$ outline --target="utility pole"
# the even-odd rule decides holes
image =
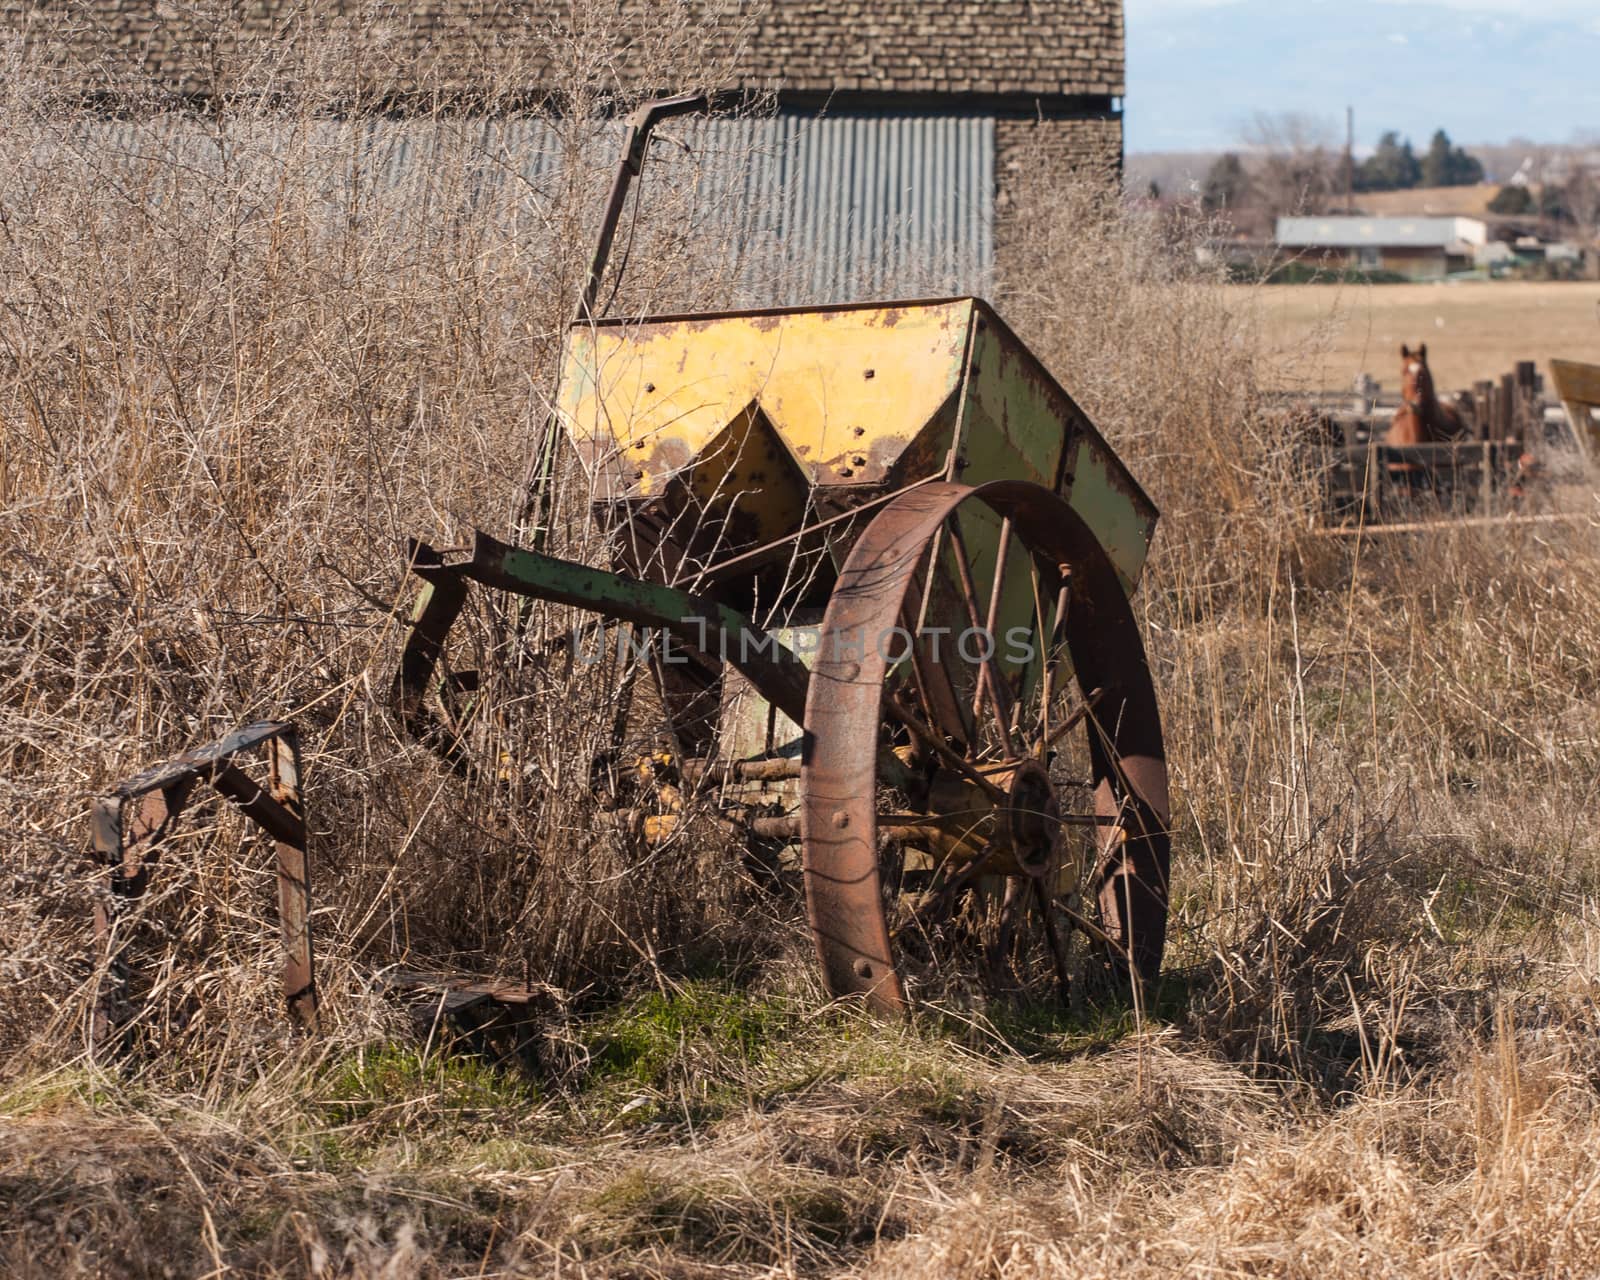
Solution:
[[[1345,156],[1346,201],[1346,215],[1353,215],[1354,211],[1353,202],[1353,106],[1347,106],[1347,142]]]

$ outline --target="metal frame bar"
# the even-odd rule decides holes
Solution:
[[[283,994],[290,1015],[306,1029],[315,1029],[318,1000],[314,979],[307,838],[298,735],[293,723],[260,721],[125,780],[94,802],[91,819],[93,852],[110,877],[110,897],[95,904],[95,933],[108,977],[97,992],[93,1020],[93,1044],[106,1044],[127,1021],[129,969],[117,936],[120,920],[148,888],[150,863],[189,802],[196,782],[205,780],[271,836],[276,844],[277,898],[283,950]],[[233,763],[236,756],[258,747],[264,748],[270,772],[266,787],[257,784]]]
[[[427,583],[414,608],[412,630],[404,647],[394,693],[405,731],[426,739],[431,728],[425,702],[449,629],[463,606],[466,579],[518,594],[595,611],[613,619],[668,630],[688,652],[702,655],[713,664],[725,659],[738,669],[762,696],[799,724],[803,719],[809,671],[798,656],[743,615],[712,598],[610,572],[508,545],[477,531],[472,556],[466,563],[446,564],[442,555],[427,544],[413,541],[408,558],[413,571]]]

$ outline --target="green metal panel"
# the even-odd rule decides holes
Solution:
[[[1066,433],[1078,416],[1076,408],[1008,329],[998,323],[982,308],[975,312],[963,418],[961,483],[976,484],[998,479],[1024,479],[1052,487],[1058,472]]]
[[[980,302],[975,308],[971,363],[966,381],[957,479],[971,485],[994,479],[1027,479],[1055,488],[1087,522],[1105,548],[1130,593],[1142,572],[1158,516],[1155,506],[1072,398],[994,312]]]
[[[1080,433],[1071,441],[1058,490],[1092,529],[1117,571],[1130,595],[1147,558],[1159,513],[1100,435],[1091,429]]]

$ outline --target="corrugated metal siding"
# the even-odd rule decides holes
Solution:
[[[688,188],[692,220],[737,248],[742,295],[728,305],[800,305],[868,298],[987,293],[994,268],[995,121],[992,117],[904,114],[817,116],[782,114],[766,119],[683,119],[663,128],[644,182],[645,210],[650,210],[651,180]],[[541,118],[397,120],[327,121],[291,126],[249,121],[222,145],[191,117],[171,117],[158,122],[98,121],[47,147],[59,158],[100,168],[154,159],[175,173],[216,173],[228,149],[298,164],[310,170],[328,217],[392,220],[419,234],[434,234],[456,218],[481,217],[505,221],[532,248],[547,231],[548,204],[568,180],[588,182],[596,218],[622,135],[619,122],[597,125],[583,150],[584,175],[569,174],[563,159],[567,126]],[[156,182],[146,197],[157,204],[168,197],[168,184]]]
[[[784,114],[773,119],[696,121],[685,133],[691,147],[703,156],[709,200],[746,209],[745,242],[751,249],[750,279],[772,279],[768,301],[776,304],[833,302],[865,297],[988,292],[994,265],[995,128],[993,118],[909,115],[817,117]]]

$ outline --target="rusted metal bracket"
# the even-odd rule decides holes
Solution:
[[[107,1042],[128,1019],[128,970],[118,936],[119,923],[133,902],[145,895],[156,848],[169,835],[191,797],[196,781],[208,781],[276,841],[278,904],[284,956],[283,973],[285,1000],[290,1014],[303,1026],[314,1029],[318,1002],[313,973],[306,827],[298,736],[292,723],[260,722],[130,777],[93,803],[92,842],[97,859],[110,871],[110,896],[95,905],[95,934],[109,974],[96,999],[93,1030],[96,1047]],[[259,746],[265,749],[270,776],[264,788],[234,764],[235,757]]]

